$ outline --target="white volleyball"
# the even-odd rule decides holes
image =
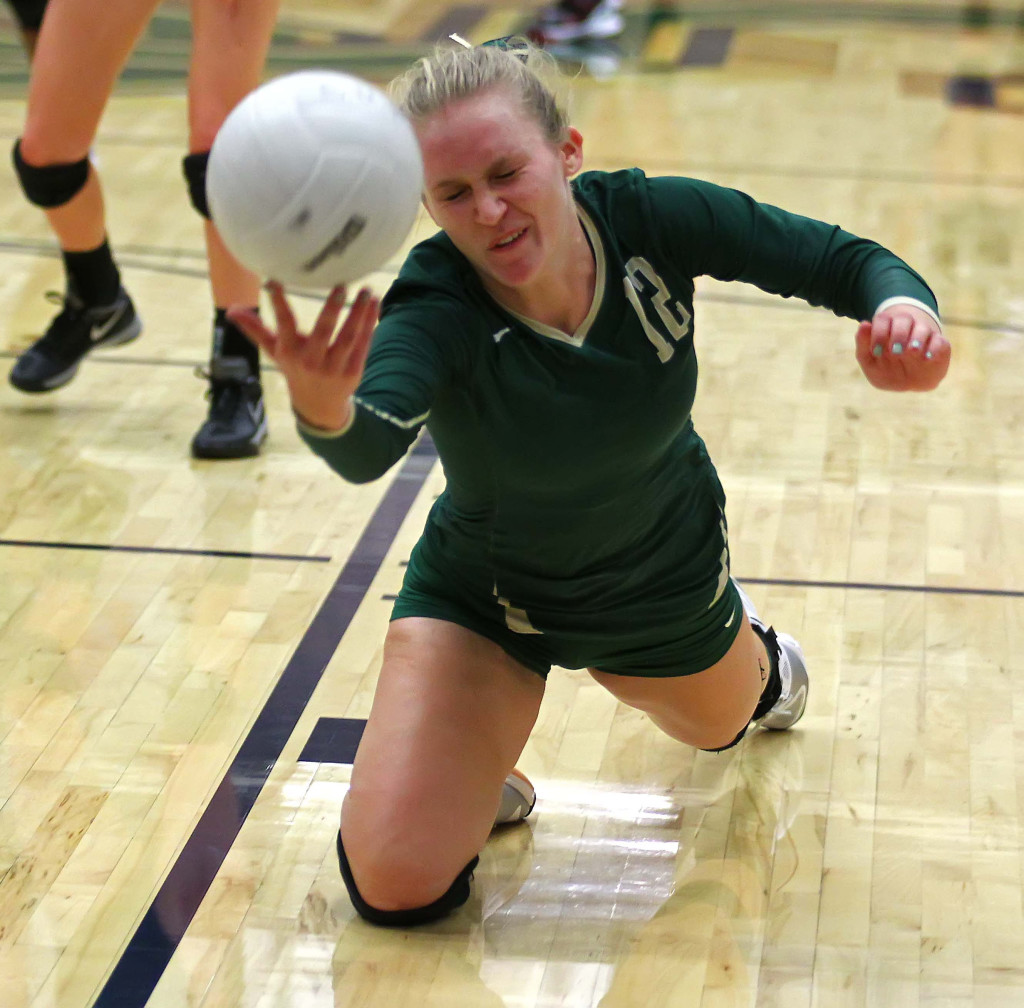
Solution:
[[[357,280],[382,267],[407,238],[420,206],[423,171],[418,143],[409,121],[380,88],[356,76],[329,70],[302,70],[272,79],[246,96],[229,114],[213,143],[207,170],[206,190],[212,220],[230,252],[255,274],[287,284],[322,289]]]

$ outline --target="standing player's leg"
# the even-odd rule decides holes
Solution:
[[[214,309],[208,416],[193,439],[191,452],[199,458],[232,458],[256,455],[267,433],[257,348],[226,318],[225,311],[232,304],[257,307],[261,280],[242,266],[227,250],[210,219],[205,196],[206,163],[215,135],[231,109],[260,82],[279,6],[279,0],[252,0],[245,4],[226,4],[219,0],[192,0],[193,44],[189,78],[189,153],[183,165],[193,205],[203,217]]]
[[[103,195],[96,167],[90,162],[89,153],[101,115],[119,73],[159,0],[110,0],[98,6],[88,0],[63,0],[50,6],[43,21],[33,59],[24,132],[14,149],[15,166],[22,188],[30,202],[42,208],[62,250],[67,282],[64,306],[44,335],[18,359],[9,378],[22,391],[44,392],[70,382],[85,354],[98,345],[119,345],[136,337],[141,327],[130,299],[121,286],[119,273],[107,240]]]
[[[414,617],[395,620],[388,629],[381,671],[369,719],[353,767],[351,785],[343,806],[338,850],[342,873],[358,912],[376,924],[404,926],[442,917],[464,903],[475,860],[498,816],[503,786],[523,748],[536,720],[544,690],[544,679],[512,659],[494,643],[458,625],[440,620]]]

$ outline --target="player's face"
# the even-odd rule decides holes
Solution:
[[[579,225],[568,180],[581,167],[581,136],[574,128],[562,145],[547,141],[538,122],[503,89],[494,89],[454,102],[416,126],[424,160],[425,204],[432,217],[481,275],[486,287],[523,288],[559,265],[560,254]]]

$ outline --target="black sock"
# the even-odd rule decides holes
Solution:
[[[104,306],[113,304],[120,288],[120,276],[108,243],[106,239],[98,248],[87,251],[61,251],[67,277],[68,289],[83,301],[87,307]]]
[[[253,375],[259,380],[260,374],[259,348],[228,318],[224,308],[216,308],[214,316],[212,357],[240,357],[246,360]]]

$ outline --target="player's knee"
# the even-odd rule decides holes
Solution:
[[[192,205],[201,216],[210,220],[210,213],[206,190],[206,183],[207,169],[210,152],[208,150],[189,154],[184,157],[182,163],[185,180]]]
[[[439,884],[437,879],[415,864],[405,865],[385,864],[378,858],[374,864],[360,864],[361,886],[356,886],[351,865],[339,831],[336,841],[339,869],[353,905],[361,917],[373,924],[389,927],[407,927],[430,922],[446,917],[464,904],[470,895],[470,881],[479,858],[473,857],[451,882],[445,880]]]
[[[704,751],[716,753],[725,751],[730,749],[737,745],[744,737],[749,726],[749,722],[734,736],[729,740],[722,744],[714,745],[700,745],[697,747]]]
[[[14,145],[12,157],[16,173],[23,191],[30,203],[45,209],[53,209],[64,205],[72,200],[84,187],[88,179],[90,167],[88,155],[77,162],[48,164],[27,161],[20,138]]]

